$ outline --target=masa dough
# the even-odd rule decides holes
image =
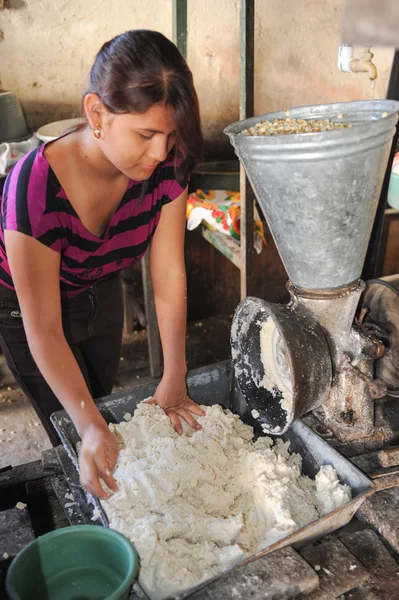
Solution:
[[[253,443],[253,429],[242,422],[239,417],[217,405],[204,408],[207,416],[198,418],[203,430],[195,431],[184,424],[184,435],[180,436],[174,431],[167,416],[159,406],[141,403],[132,418],[115,426],[122,446],[114,475],[120,489],[103,503],[111,527],[125,535],[134,545],[140,557],[139,583],[152,600],[160,600],[172,594],[194,586],[228,568],[350,500],[350,488],[340,484],[333,468],[329,466],[322,467],[315,481],[301,474],[301,456],[288,453],[288,443],[263,436]]]

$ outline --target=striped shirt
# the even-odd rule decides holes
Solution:
[[[61,254],[60,277],[61,297],[74,296],[114,273],[128,267],[141,258],[147,249],[160,218],[162,206],[177,198],[187,186],[188,176],[177,180],[175,166],[179,164],[172,151],[164,162],[160,163],[146,183],[131,180],[121,201],[102,236],[98,237],[89,232],[83,225],[43,153],[44,144],[29,153],[16,163],[6,180],[3,192],[0,225],[0,284],[14,290],[4,242],[4,230],[15,230],[30,236]]]

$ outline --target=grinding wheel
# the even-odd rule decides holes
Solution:
[[[299,309],[295,310],[290,306],[273,304],[257,298],[248,297],[240,303],[234,315],[231,332],[231,345],[235,376],[246,402],[254,417],[260,422],[264,432],[276,435],[284,433],[295,419],[320,405],[330,390],[332,375],[331,357],[327,341],[320,326],[307,315]]]
[[[399,275],[388,280],[378,279],[368,281],[360,305],[365,314],[364,320],[361,326],[364,331],[374,333],[384,342],[386,349],[384,356],[376,362],[376,377],[384,382],[387,386],[389,395],[399,396]]]

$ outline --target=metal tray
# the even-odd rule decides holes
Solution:
[[[321,466],[328,464],[334,467],[341,482],[349,485],[352,491],[352,500],[341,508],[337,509],[291,534],[233,568],[288,545],[298,546],[327,534],[346,525],[352,518],[365,498],[374,493],[375,485],[367,476],[302,422],[298,419],[281,438],[290,441],[290,451],[301,454],[303,462],[302,472],[313,479]],[[256,435],[264,435],[259,425],[252,417],[246,406],[234,377],[231,361],[226,361],[188,372],[187,379],[188,391],[191,398],[204,405],[219,404],[240,415],[243,421],[254,427]],[[121,394],[114,394],[96,401],[99,409],[108,423],[121,423],[126,412],[133,413],[138,403],[152,395],[156,388],[157,382],[140,386]],[[77,444],[80,439],[74,426],[65,410],[53,414],[51,419],[73,464],[77,467]],[[99,500],[89,494],[85,494],[87,502],[98,517],[96,522],[108,526],[108,520]],[[172,597],[185,599],[194,590]],[[80,503],[85,496],[81,495]],[[209,581],[200,586],[208,585]]]

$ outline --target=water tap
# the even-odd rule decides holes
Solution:
[[[338,68],[344,72],[352,72],[356,73],[363,72],[368,73],[370,81],[377,79],[377,69],[375,65],[372,61],[374,55],[369,48],[364,48],[362,52],[360,53],[359,58],[354,58],[354,48],[350,45],[343,45],[339,47],[338,60]]]

